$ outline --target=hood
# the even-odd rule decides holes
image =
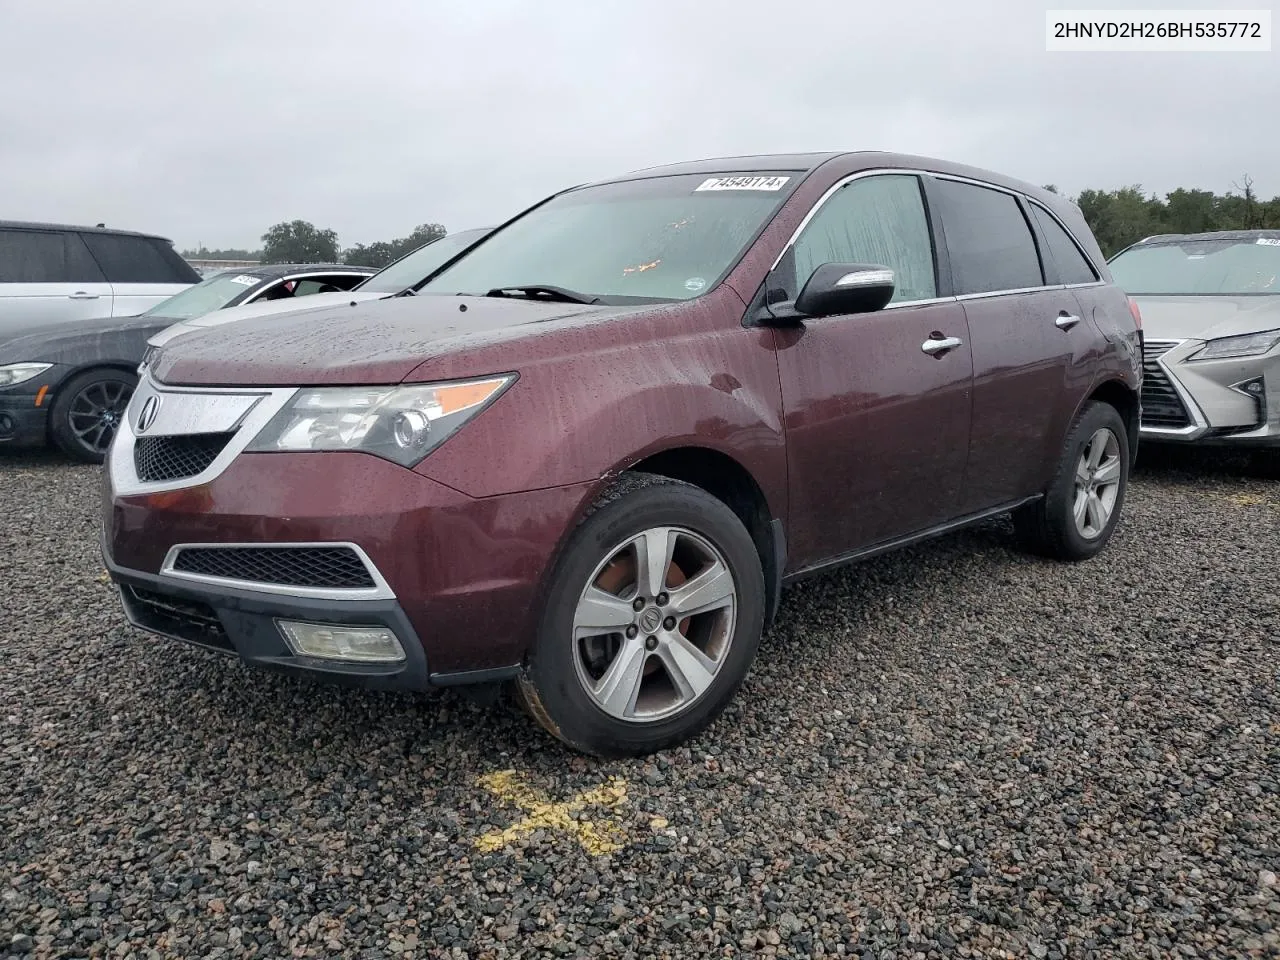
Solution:
[[[255,303],[212,311],[203,315],[176,323],[152,337],[147,343],[151,346],[158,347],[180,335],[195,330],[218,326],[254,317],[313,311],[328,307],[349,306],[352,302],[360,303],[385,297],[389,294],[355,291],[313,294],[297,299],[285,299]]]
[[[1280,295],[1228,296],[1170,296],[1136,295],[1131,297],[1138,305],[1142,315],[1144,336],[1149,341],[1194,339],[1207,340],[1280,328]]]
[[[577,319],[593,319],[632,313],[647,307],[614,307],[495,298],[434,295],[383,299],[366,303],[247,319],[234,324],[194,330],[159,350],[149,366],[153,376],[166,384],[286,386],[399,383],[423,362],[447,353],[463,351],[492,339],[508,337],[513,328]]]
[[[6,328],[0,332],[0,364],[31,361],[80,363],[85,356],[107,360],[120,360],[136,365],[138,357],[132,357],[132,347],[121,352],[113,347],[117,343],[131,342],[174,323],[171,317],[135,316],[64,321],[53,323],[26,323],[20,329]]]

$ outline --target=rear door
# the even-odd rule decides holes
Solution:
[[[0,340],[10,331],[54,322],[110,316],[112,311],[112,288],[76,232],[51,230],[0,229]]]
[[[963,307],[946,295],[945,281],[940,281],[929,215],[917,174],[878,173],[852,178],[826,198],[783,258],[774,276],[789,276],[792,297],[816,267],[828,262],[879,264],[895,270],[895,294],[889,306],[877,312],[805,320],[800,327],[774,329],[785,414],[790,484],[789,546],[795,566],[809,566],[936,526],[955,517],[968,447],[972,367]],[[934,340],[954,341],[952,348],[926,353]]]
[[[1081,308],[1072,290],[1056,283],[1048,285],[1026,201],[1015,193],[997,187],[938,175],[928,179],[929,194],[941,213],[956,294],[964,307],[971,339],[974,370],[972,433],[962,501],[965,514],[998,507],[1040,493],[1053,472],[1076,400],[1089,388],[1092,368],[1086,354],[1095,341],[1091,326],[1081,323]]]
[[[114,296],[112,316],[129,316],[139,314],[198,281],[199,277],[168,243],[156,238],[120,234],[84,233],[83,239],[111,285]]]

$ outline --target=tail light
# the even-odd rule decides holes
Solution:
[[[1140,332],[1143,326],[1141,313],[1137,303],[1131,298],[1127,298],[1130,312],[1137,328]]]

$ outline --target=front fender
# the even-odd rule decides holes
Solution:
[[[634,345],[629,349],[526,368],[509,391],[419,465],[418,472],[476,498],[590,481],[607,477],[655,452],[682,446],[706,447],[731,456],[755,477],[770,504],[785,504],[786,469],[781,400],[770,331],[740,328],[672,344]]]

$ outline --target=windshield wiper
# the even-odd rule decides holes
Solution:
[[[543,298],[559,302],[583,304],[596,304],[601,302],[600,298],[584,294],[561,287],[547,284],[534,284],[502,287],[491,289],[485,296],[490,297],[508,297],[514,294],[532,299]]]

